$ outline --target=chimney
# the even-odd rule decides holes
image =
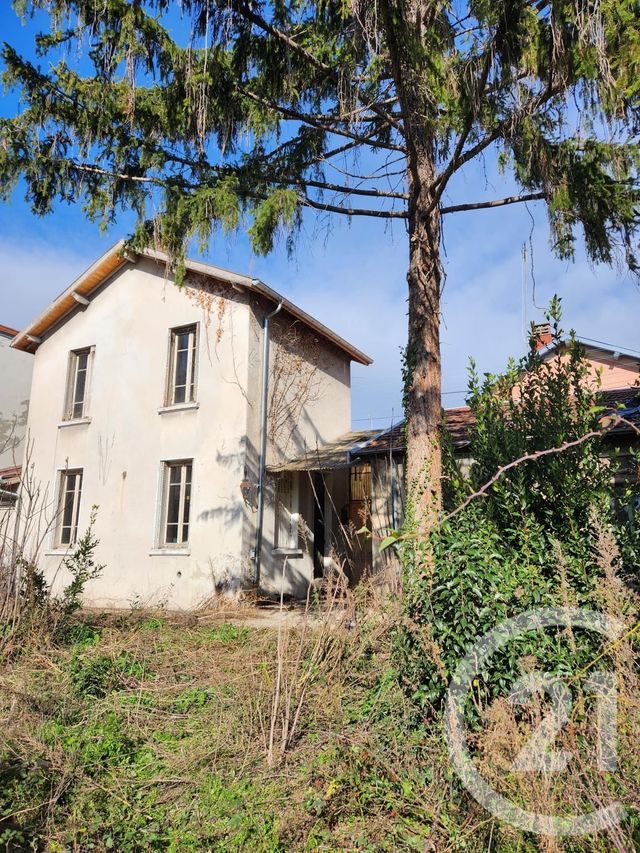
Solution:
[[[548,345],[552,342],[553,338],[550,324],[548,323],[543,323],[535,324],[533,330],[533,339],[536,351],[540,350]]]

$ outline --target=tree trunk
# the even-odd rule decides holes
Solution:
[[[405,390],[407,429],[406,479],[413,517],[419,532],[425,532],[434,525],[441,506],[441,460],[440,437],[441,409],[441,367],[439,335],[441,270],[440,261],[440,215],[438,206],[433,204],[436,173],[434,145],[427,128],[435,124],[437,104],[430,94],[423,45],[424,32],[437,20],[439,5],[429,0],[382,0],[385,26],[395,84],[402,112],[406,139],[409,200],[408,204],[410,248],[408,279],[409,295],[408,339]]]
[[[441,459],[440,436],[441,413],[440,300],[441,272],[439,252],[440,246],[440,216],[437,208],[429,213],[430,197],[423,191],[433,181],[433,170],[430,162],[417,163],[420,185],[411,193],[414,178],[410,178],[410,201],[409,220],[410,250],[408,278],[408,326],[407,371],[405,392],[407,429],[406,479],[415,520],[419,530],[424,531],[433,525],[441,507]]]

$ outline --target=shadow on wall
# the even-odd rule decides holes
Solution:
[[[6,456],[6,465],[20,464],[22,460],[22,452],[17,450],[23,442],[26,430],[29,404],[28,399],[21,402],[19,412],[13,412],[6,414],[0,411],[0,457]]]
[[[244,517],[248,509],[255,509],[257,500],[258,462],[258,452],[246,435],[238,439],[238,448],[235,452],[226,453],[216,450],[216,461],[219,466],[230,471],[233,476],[234,487],[233,494],[226,496],[220,496],[220,504],[205,508],[197,515],[197,522],[207,522],[221,519],[226,527],[232,527]]]

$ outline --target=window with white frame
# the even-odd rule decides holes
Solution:
[[[73,546],[77,543],[78,522],[82,490],[83,473],[82,469],[60,471],[57,523],[56,530],[56,546]]]
[[[64,420],[80,419],[86,417],[89,386],[89,373],[92,348],[85,348],[70,352],[67,380],[67,387],[65,403]]]
[[[160,545],[169,547],[174,546],[187,545],[189,538],[189,533],[192,475],[192,460],[164,462],[163,481],[163,506],[161,528]]]
[[[276,478],[275,499],[275,526],[274,549],[281,551],[293,551],[299,549],[299,528],[300,524],[299,505],[299,483],[297,473],[293,472],[283,472]]]
[[[194,325],[171,329],[167,388],[165,404],[169,406],[195,402],[196,398],[197,331],[197,325]]]

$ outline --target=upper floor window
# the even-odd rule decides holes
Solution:
[[[187,545],[189,537],[192,475],[192,459],[164,463],[163,506],[161,536],[160,546]]]
[[[91,347],[70,352],[64,416],[64,420],[80,419],[86,417],[87,409]]]
[[[82,490],[83,473],[82,469],[60,471],[58,507],[56,533],[56,546],[72,546],[76,544],[77,538],[79,514]]]
[[[196,396],[197,329],[197,324],[171,330],[167,390],[165,404],[169,406],[195,402]]]

